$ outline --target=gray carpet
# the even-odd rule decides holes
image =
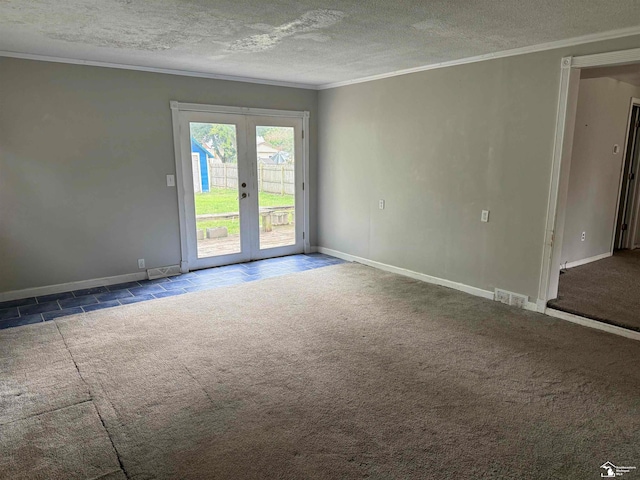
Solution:
[[[560,275],[558,298],[549,302],[549,307],[630,329],[640,331],[640,250],[625,250],[616,252],[614,256],[584,265],[572,268]]]
[[[579,479],[598,478],[602,462],[640,466],[640,342],[634,341],[355,264],[344,264],[247,284],[93,312],[0,332],[0,478],[49,479],[268,479],[403,478]]]

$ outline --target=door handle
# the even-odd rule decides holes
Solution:
[[[247,196],[247,194],[246,193],[242,193],[241,198],[246,198]]]
[[[246,188],[246,183],[243,182],[241,186],[244,188]]]

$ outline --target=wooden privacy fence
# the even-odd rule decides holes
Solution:
[[[295,194],[295,176],[293,164],[277,165],[272,165],[258,164],[258,190],[260,191],[284,195],[287,194],[291,195]],[[237,164],[227,163],[215,163],[210,165],[210,170],[209,175],[211,187],[238,189],[238,173]]]

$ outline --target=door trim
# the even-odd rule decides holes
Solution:
[[[640,98],[632,97],[630,103],[627,121],[627,130],[625,136],[623,159],[620,176],[616,209],[616,220],[614,224],[614,231],[611,251],[611,255],[617,249],[624,248],[633,249],[635,245],[637,224],[638,194],[637,182],[634,184],[634,188],[629,193],[630,196],[627,200],[626,208],[630,208],[630,214],[628,226],[628,235],[623,243],[621,238],[616,246],[616,236],[618,232],[618,218],[623,199],[623,188],[627,156],[629,153],[629,142],[630,124],[632,117],[634,107],[640,107]],[[631,167],[634,163],[636,158],[631,158]],[[634,147],[637,153],[638,145],[634,144]]]
[[[559,280],[561,254],[568,187],[569,172],[570,168],[580,74],[580,69],[585,68],[640,63],[640,48],[574,57],[569,56],[562,58],[560,68],[560,80],[550,183],[545,231],[543,242],[543,252],[538,295],[538,311],[544,313],[547,309],[547,301],[557,297]]]
[[[303,126],[302,134],[303,138],[302,151],[303,189],[304,235],[303,245],[304,253],[310,253],[311,249],[309,234],[310,221],[309,216],[310,207],[309,184],[309,119],[310,115],[308,111],[296,111],[243,107],[185,103],[172,100],[170,106],[172,117],[175,169],[178,205],[180,241],[180,269],[182,273],[187,273],[190,268],[188,257],[187,225],[184,182],[182,162],[180,126],[180,112],[199,112],[253,116],[301,118]]]

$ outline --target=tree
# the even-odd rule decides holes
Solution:
[[[257,135],[263,137],[266,142],[275,148],[279,149],[289,154],[288,161],[292,162],[294,158],[294,130],[290,127],[265,127],[259,126],[257,129]]]
[[[193,138],[202,144],[212,149],[216,157],[220,159],[223,163],[237,163],[237,152],[236,129],[235,125],[230,124],[206,123],[191,123],[191,134]]]

